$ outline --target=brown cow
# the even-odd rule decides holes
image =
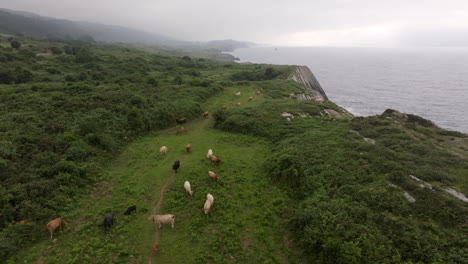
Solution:
[[[207,111],[203,113],[203,117],[208,117],[209,113],[209,111],[208,113]]]
[[[255,95],[260,95],[261,93],[260,89],[259,91],[258,89],[255,93],[257,94]]]
[[[251,95],[248,99],[248,101],[250,101],[254,99],[253,95],[252,97]]]
[[[208,173],[209,179],[213,180],[217,180],[219,179],[217,175],[213,172],[212,171],[208,171]]]
[[[213,154],[210,158],[211,162],[217,164],[221,162],[221,159],[220,159],[215,156]]]
[[[160,243],[158,242],[154,242],[152,247],[151,250],[149,261],[150,264],[153,263],[153,258],[154,256],[159,250]]]
[[[66,223],[60,218],[57,218],[51,221],[47,224],[47,229],[49,230],[51,239],[53,238],[53,234],[55,230],[59,227],[62,228],[62,227],[64,228],[66,227]]]
[[[152,251],[152,255],[156,254],[159,250],[160,244],[159,242],[154,242],[154,243],[151,250]]]
[[[188,144],[185,146],[186,152],[188,152],[189,153],[191,149],[192,148],[190,144]]]
[[[174,134],[178,135],[185,132],[189,132],[187,131],[189,130],[183,127],[180,129],[176,130],[176,133]]]
[[[226,107],[225,105],[220,108],[223,110],[227,109],[227,105]]]
[[[187,119],[185,118],[178,118],[180,119],[176,119],[176,121],[178,124],[182,124],[186,123]]]

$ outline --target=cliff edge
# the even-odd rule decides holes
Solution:
[[[321,101],[325,101],[329,100],[325,92],[316,78],[310,69],[306,66],[297,66],[293,72],[292,72],[288,78],[297,82],[301,83],[307,88],[311,90],[314,99],[317,100]]]

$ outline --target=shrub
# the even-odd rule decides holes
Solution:
[[[61,74],[61,71],[59,69],[55,68],[47,68],[46,71],[51,74]]]
[[[16,78],[15,77],[14,73],[10,70],[6,69],[1,69],[0,67],[0,83],[5,84],[10,84],[14,82]]]
[[[56,46],[50,48],[50,49],[53,54],[58,55],[62,54],[63,53],[62,49],[61,49],[58,47],[54,47]]]
[[[75,61],[78,63],[89,63],[95,60],[94,54],[93,53],[90,48],[86,47],[84,47],[80,49],[76,56]]]
[[[16,40],[14,40],[10,42],[12,48],[17,49],[19,49],[21,47],[21,43]]]
[[[467,137],[467,135],[463,133],[456,131],[444,130],[440,130],[436,132],[439,134],[439,135],[455,137],[463,138]]]
[[[34,77],[34,75],[28,70],[20,68],[17,68],[15,71],[15,82],[18,83],[26,83],[32,81]]]
[[[65,81],[69,82],[73,82],[77,81],[76,77],[75,77],[71,75],[66,75],[64,79],[65,79]]]
[[[152,86],[155,87],[159,86],[158,85],[158,81],[157,79],[153,77],[149,77],[147,80],[147,83]]]
[[[183,80],[181,76],[176,76],[175,78],[174,76],[173,83],[179,85],[183,84]]]

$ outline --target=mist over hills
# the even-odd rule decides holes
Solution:
[[[41,38],[60,38],[74,40],[81,40],[103,42],[152,45],[182,49],[191,49],[195,48],[208,49],[214,49],[220,51],[231,51],[237,48],[243,48],[256,45],[251,42],[247,42],[231,40],[217,40],[205,42],[193,42],[181,40],[176,38],[159,34],[151,33],[140,30],[119,26],[79,21],[74,21],[41,16],[30,12],[12,10],[0,8],[0,33],[15,35],[21,35],[26,37]]]

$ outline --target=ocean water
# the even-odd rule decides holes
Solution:
[[[240,58],[240,62],[299,65],[307,65],[318,79],[330,100],[345,108],[356,115],[364,116],[380,114],[385,110],[389,108],[418,115],[431,120],[443,128],[468,133],[468,49],[444,49],[440,48],[406,49],[343,48],[339,47],[270,47],[266,48],[248,48],[238,49],[229,54]]]

